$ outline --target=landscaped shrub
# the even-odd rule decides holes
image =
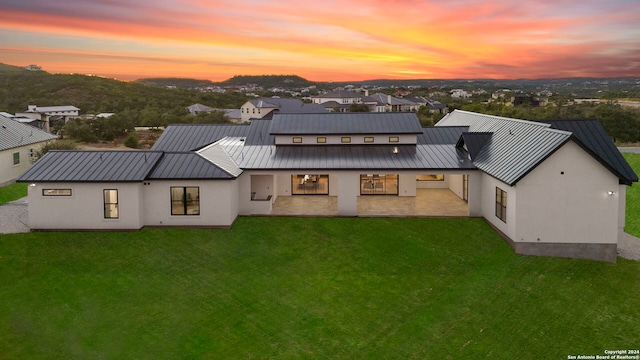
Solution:
[[[134,148],[135,149],[139,148],[139,142],[137,137],[135,133],[131,132],[125,140],[124,143],[124,145],[130,148]]]

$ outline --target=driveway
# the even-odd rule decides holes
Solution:
[[[21,233],[25,233],[30,231],[28,224],[28,204],[26,198],[24,198],[4,204],[0,206],[0,234]]]
[[[618,147],[619,151],[622,152],[633,153],[640,154],[640,147]]]

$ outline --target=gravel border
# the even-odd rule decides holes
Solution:
[[[626,259],[640,261],[640,238],[634,236],[626,233],[624,233],[622,238],[618,244],[618,256],[622,257]]]

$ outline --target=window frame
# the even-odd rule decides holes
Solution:
[[[170,210],[171,216],[199,216],[201,212],[200,201],[200,186],[170,186]],[[188,200],[188,193],[187,189],[197,189],[196,198],[195,200]],[[197,213],[189,213],[189,201],[195,201],[197,204]],[[183,213],[174,213],[174,202],[176,201],[180,202],[182,206]],[[180,200],[174,200],[173,193],[174,195],[174,189],[182,189],[182,195]]]
[[[11,155],[13,156],[13,166],[19,166],[21,162],[20,152],[15,152]]]
[[[375,142],[375,138],[372,136],[366,136],[363,138],[363,142],[366,143],[373,143]]]
[[[399,141],[399,137],[397,136],[389,136],[389,143],[398,143]]]
[[[317,137],[316,141],[318,142],[316,143],[325,143],[327,142],[327,138],[325,137]]]
[[[495,207],[495,216],[505,223],[507,222],[507,192],[496,186],[495,199],[496,202]]]
[[[68,196],[72,196],[72,189],[68,188],[62,189],[54,189],[48,188],[50,189],[42,189],[42,196],[49,197]],[[64,191],[68,191],[68,194],[64,193],[55,193],[56,192],[61,192]],[[55,192],[53,193],[44,193],[48,191],[53,192]]]
[[[119,219],[119,198],[118,189],[103,189],[103,211],[104,219]],[[112,192],[110,191],[115,191],[115,202],[111,202],[107,203],[107,192]],[[108,205],[116,205],[113,209],[108,212]],[[113,212],[115,212],[115,216],[111,216]]]
[[[292,143],[293,143],[297,144],[302,143],[302,137],[292,137]]]
[[[351,143],[351,137],[349,136],[345,136],[341,137],[341,143]]]

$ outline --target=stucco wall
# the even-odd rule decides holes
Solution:
[[[573,142],[568,142],[521,180],[517,185],[517,232],[513,238],[515,242],[588,243],[597,244],[616,243],[619,223],[619,184],[618,178]],[[609,191],[615,192],[612,196],[608,195]]]
[[[143,185],[144,199],[144,211],[145,215],[144,224],[150,226],[231,226],[239,213],[239,186],[236,180],[211,180],[207,181],[199,180],[156,180],[146,182],[147,185]],[[200,215],[171,215],[171,203],[170,190],[172,186],[185,187],[195,186],[199,187],[200,203]]]
[[[480,177],[481,215],[497,229],[513,240],[516,233],[516,218],[515,214],[517,201],[516,191],[516,187],[512,187],[482,172]],[[495,205],[496,207],[496,186],[507,192],[507,212],[506,223],[496,216]]]
[[[0,151],[0,187],[14,182],[16,178],[26,171],[31,166],[30,155],[30,149],[36,151],[45,143],[36,143],[2,151]],[[20,152],[20,165],[13,165],[13,153]]]
[[[29,225],[32,230],[75,229],[95,230],[100,229],[140,229],[143,225],[139,199],[142,183],[38,183],[28,187],[29,215]],[[103,189],[118,189],[118,197],[119,219],[104,219],[104,212]],[[72,196],[42,196],[42,189],[72,189]]]

